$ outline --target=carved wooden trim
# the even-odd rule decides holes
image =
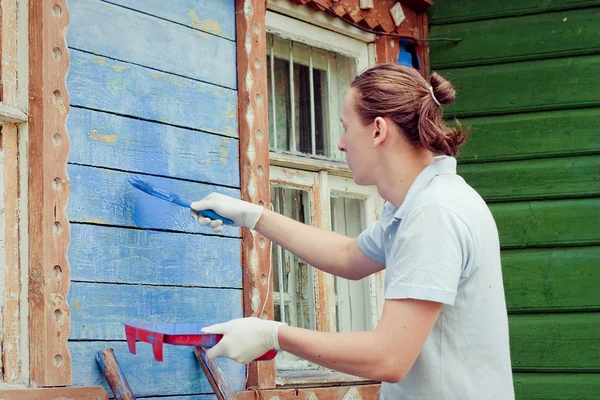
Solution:
[[[65,40],[69,19],[69,15],[66,0],[31,1],[29,5],[30,75],[30,145],[29,158],[30,162],[29,179],[29,238],[30,260],[29,283],[30,343],[30,377],[32,385],[43,386],[67,385],[71,383],[71,360],[67,344],[70,328],[70,312],[67,301],[70,279],[70,270],[67,258],[67,252],[70,240],[70,230],[66,210],[70,189],[66,168],[69,149],[69,140],[65,125],[69,108],[69,96],[65,80],[69,65],[69,56]]]
[[[60,400],[108,400],[108,394],[101,386],[93,386],[91,387],[50,388],[34,389],[24,389],[0,390],[0,398],[3,400],[47,400],[51,399]]]
[[[265,0],[236,0],[236,30],[238,73],[238,115],[240,146],[240,161],[241,195],[242,199],[254,203],[268,206],[270,202],[268,123],[267,84],[266,63],[266,35],[265,26],[266,4]],[[273,299],[269,294],[272,283],[272,273],[269,280],[270,258],[270,242],[264,237],[256,232],[242,228],[242,261],[244,281],[243,300],[245,316],[257,316],[268,319],[273,319]],[[248,367],[247,387],[256,386],[262,388],[275,388],[275,361],[263,361],[251,363]]]
[[[260,390],[265,399],[272,399],[276,398],[280,400],[343,400],[348,398],[367,400],[379,400],[380,384],[372,385],[344,386],[333,387],[313,388],[288,389],[266,390]],[[253,400],[260,398],[255,391],[245,391],[237,393],[237,400]],[[349,394],[354,396],[344,397]]]

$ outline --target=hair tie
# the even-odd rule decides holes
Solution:
[[[433,87],[431,86],[429,86],[429,90],[431,94],[431,96],[435,102],[438,106],[441,106],[441,104],[437,99],[434,94]]]

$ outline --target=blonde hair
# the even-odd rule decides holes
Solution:
[[[378,64],[369,68],[353,79],[351,87],[355,91],[354,108],[365,125],[372,123],[376,117],[387,117],[403,130],[407,138],[411,143],[420,145],[431,151],[435,155],[445,155],[454,156],[458,154],[459,147],[467,141],[467,134],[457,120],[455,127],[447,127],[443,119],[443,110],[440,104],[451,104],[455,100],[456,94],[452,84],[441,76],[434,72],[429,79],[429,84],[415,69],[395,64]]]

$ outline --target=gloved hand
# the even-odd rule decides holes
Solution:
[[[222,194],[212,193],[203,199],[192,203],[191,208],[196,211],[208,209],[211,209],[222,216],[230,219],[238,226],[244,226],[253,229],[261,216],[264,207],[240,200]],[[201,225],[205,226],[210,224],[211,228],[216,232],[222,231],[223,222],[220,220],[212,220],[201,215],[195,212],[190,213]]]
[[[265,320],[254,317],[235,319],[225,323],[213,325],[202,329],[202,333],[219,334],[224,335],[218,344],[206,351],[208,358],[213,359],[219,357],[224,357],[232,359],[240,363],[248,363],[263,355],[263,354],[272,349],[280,350],[278,336],[279,327],[286,324],[282,322],[269,320]]]

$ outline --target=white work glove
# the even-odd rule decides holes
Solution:
[[[236,226],[244,226],[253,229],[261,216],[263,211],[263,207],[244,201],[221,194],[216,193],[212,193],[203,199],[192,203],[191,208],[196,211],[210,209],[222,216],[231,219]],[[195,212],[190,213],[202,226],[210,225],[214,232],[221,232],[223,223],[221,220],[214,220],[205,217]]]
[[[246,364],[258,358],[271,349],[275,349],[280,350],[278,336],[279,327],[286,324],[282,322],[269,320],[264,320],[255,317],[235,319],[225,323],[217,324],[202,329],[202,333],[219,334],[223,334],[223,337],[218,344],[206,351],[207,356],[211,359],[219,357],[224,357],[232,359],[237,362]]]

